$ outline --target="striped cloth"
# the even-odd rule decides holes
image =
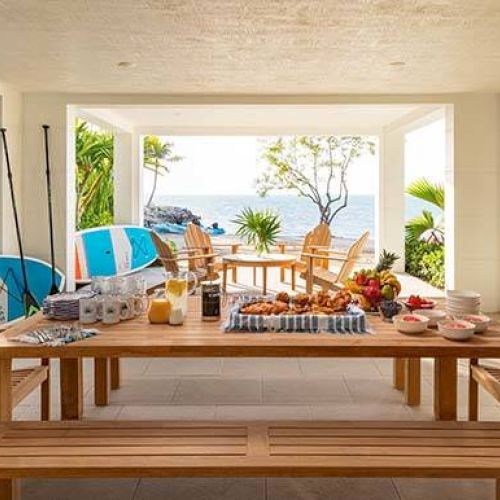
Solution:
[[[227,319],[223,326],[225,332],[249,332],[260,333],[268,331],[290,333],[319,333],[350,334],[359,334],[370,333],[367,327],[366,315],[362,309],[353,305],[349,306],[345,314],[339,315],[274,315],[269,316],[261,315],[241,314],[240,308],[250,302],[263,299],[260,297],[240,296],[239,300],[232,305]]]

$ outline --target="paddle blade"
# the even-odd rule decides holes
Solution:
[[[23,298],[25,317],[29,317],[35,314],[40,311],[40,307],[37,301],[29,291],[27,291],[23,294]]]

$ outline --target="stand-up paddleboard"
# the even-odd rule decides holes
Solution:
[[[76,233],[75,238],[75,279],[77,283],[85,283],[98,276],[123,276],[139,270],[153,263],[158,256],[150,235],[150,230],[142,227],[122,225],[124,226],[109,226],[84,230]]]
[[[0,255],[0,325],[19,319],[25,316],[25,311],[23,301],[23,295],[24,289],[20,257]],[[52,273],[51,266],[47,263],[41,260],[29,257],[25,257],[26,271],[30,292],[40,305],[49,293],[52,281]],[[61,291],[64,286],[64,276],[60,271],[56,269],[56,284]]]

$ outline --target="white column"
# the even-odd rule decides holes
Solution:
[[[134,212],[135,203],[133,201],[134,194],[133,183],[133,170],[134,166],[133,157],[133,145],[132,134],[127,132],[117,132],[114,136],[114,156],[113,173],[114,195],[114,220],[115,224],[130,224],[136,222],[136,215]]]
[[[133,205],[133,221],[134,223],[142,226],[144,221],[143,207],[144,203],[143,198],[143,186],[144,164],[144,157],[143,153],[144,143],[144,136],[134,131],[132,138],[132,197],[131,201]]]
[[[499,140],[500,136],[499,115],[499,96],[494,94],[471,94],[463,97],[455,103],[453,114],[454,145],[452,151],[453,161],[447,168],[446,182],[447,194],[451,197],[447,202],[446,224],[447,270],[454,278],[453,287],[478,290],[482,295],[482,307],[484,311],[498,311],[500,307],[500,267],[499,256],[500,226],[498,218],[499,208],[499,188],[500,166]],[[455,242],[448,248],[450,237]]]
[[[384,132],[379,137],[379,164],[378,187],[376,195],[375,226],[376,224],[376,249],[377,255],[384,249],[394,252],[401,257],[394,267],[394,271],[404,271],[405,250],[404,241],[405,208],[404,183],[404,144],[405,136],[403,130],[398,129]]]
[[[35,256],[49,262],[50,256],[47,203],[47,196],[44,169],[43,134],[41,125],[45,123],[50,125],[50,134],[55,243],[56,264],[65,273],[67,286],[70,291],[74,286],[74,249],[75,205],[76,201],[75,190],[75,141],[74,134],[75,116],[74,107],[66,105],[63,97],[46,94],[24,94],[23,161],[22,202],[23,224],[22,231],[27,255]]]

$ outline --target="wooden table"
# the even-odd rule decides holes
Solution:
[[[202,322],[200,318],[200,303],[198,298],[192,297],[189,304],[189,314],[183,326],[150,325],[145,317],[139,318],[111,326],[97,324],[102,333],[95,337],[60,347],[50,347],[16,343],[8,339],[18,333],[50,322],[38,316],[24,321],[0,335],[0,420],[6,421],[11,420],[11,371],[13,358],[59,358],[61,363],[61,412],[63,419],[77,419],[82,416],[83,402],[82,357],[93,357],[103,373],[109,376],[109,359],[115,357],[329,357],[382,357],[418,359],[425,357],[435,358],[434,393],[434,410],[436,419],[455,420],[457,413],[457,358],[500,358],[500,329],[498,325],[466,342],[455,342],[444,339],[436,331],[430,330],[423,334],[411,336],[398,333],[391,324],[384,323],[377,317],[368,317],[375,334],[334,335],[330,334],[295,334],[269,333],[259,334],[222,332],[218,322]],[[96,387],[96,391],[106,391],[109,384]]]
[[[237,254],[225,255],[222,259],[223,283],[222,288],[225,292],[227,285],[227,271],[229,266],[244,267],[251,267],[255,269],[259,267],[262,268],[262,290],[263,294],[267,294],[267,271],[269,267],[277,267],[282,269],[291,268],[291,288],[295,291],[295,266],[297,262],[297,257],[293,255],[282,253],[269,253],[264,255],[250,254]],[[255,284],[255,273],[254,275],[254,286]]]

